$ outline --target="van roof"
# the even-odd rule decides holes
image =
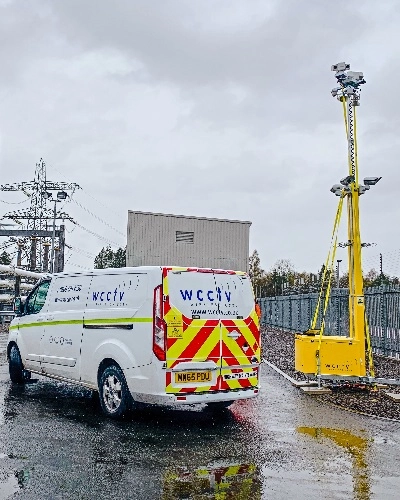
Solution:
[[[61,276],[73,276],[96,275],[110,274],[112,271],[112,274],[124,274],[128,272],[152,272],[159,271],[165,268],[168,268],[174,270],[186,270],[186,269],[203,271],[204,270],[211,271],[211,268],[198,268],[190,266],[180,266],[174,265],[170,266],[164,265],[166,266],[143,266],[129,267],[117,268],[95,269],[90,269],[81,271],[77,271],[56,273],[53,275],[44,275],[44,277]],[[214,269],[214,271],[225,273],[240,274],[245,274],[244,272],[238,271],[218,269]]]

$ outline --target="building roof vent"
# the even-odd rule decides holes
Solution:
[[[177,243],[181,243],[194,244],[194,232],[180,231],[176,231],[176,241]]]

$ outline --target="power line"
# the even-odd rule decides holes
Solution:
[[[118,230],[95,214],[93,213],[88,209],[76,200],[74,199],[71,200],[89,214],[102,223],[124,237],[125,237],[125,234]]]
[[[1,200],[0,198],[0,202],[10,205],[17,205],[25,203],[29,201],[29,198],[26,199],[19,202],[8,202],[4,200]]]
[[[80,268],[84,270],[89,270],[91,269],[77,264],[71,263],[69,263],[69,265],[75,267]]]
[[[95,259],[93,258],[97,257],[89,252],[87,252],[84,250],[69,246],[69,250],[70,250],[88,258],[89,259]]]
[[[121,215],[116,212],[109,206],[100,201],[88,192],[86,189],[82,188],[81,188],[84,193],[95,201],[100,205],[107,209],[119,217]],[[56,168],[52,166],[51,167],[55,170],[69,182],[70,182],[68,178]]]
[[[114,245],[118,247],[118,243],[102,236],[97,233],[86,228],[80,224],[75,222],[76,225],[85,231],[92,235],[96,237],[100,240],[109,244],[110,244]]]

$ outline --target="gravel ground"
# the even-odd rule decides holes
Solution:
[[[322,401],[331,403],[344,408],[348,410],[360,412],[370,415],[387,418],[400,420],[400,403],[393,402],[386,396],[385,392],[400,393],[400,386],[390,386],[386,388],[374,390],[368,389],[355,389],[348,387],[334,388],[331,394],[323,395],[317,397]],[[272,328],[263,328],[262,333],[263,357],[287,374],[297,380],[306,380],[306,376],[294,370],[294,333]],[[400,361],[393,359],[374,355],[375,377],[400,379]]]

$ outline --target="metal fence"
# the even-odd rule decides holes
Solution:
[[[370,331],[372,347],[375,353],[400,359],[400,285],[389,285],[387,286],[369,288],[365,290],[366,312]],[[303,332],[309,328],[315,311],[318,299],[318,293],[305,294],[259,298],[262,314],[261,321],[263,325],[299,332]],[[332,289],[329,300],[325,320],[325,335],[341,335],[345,336],[349,334],[349,308],[348,303],[349,293],[348,289]],[[321,312],[316,323],[319,329],[321,322]]]

